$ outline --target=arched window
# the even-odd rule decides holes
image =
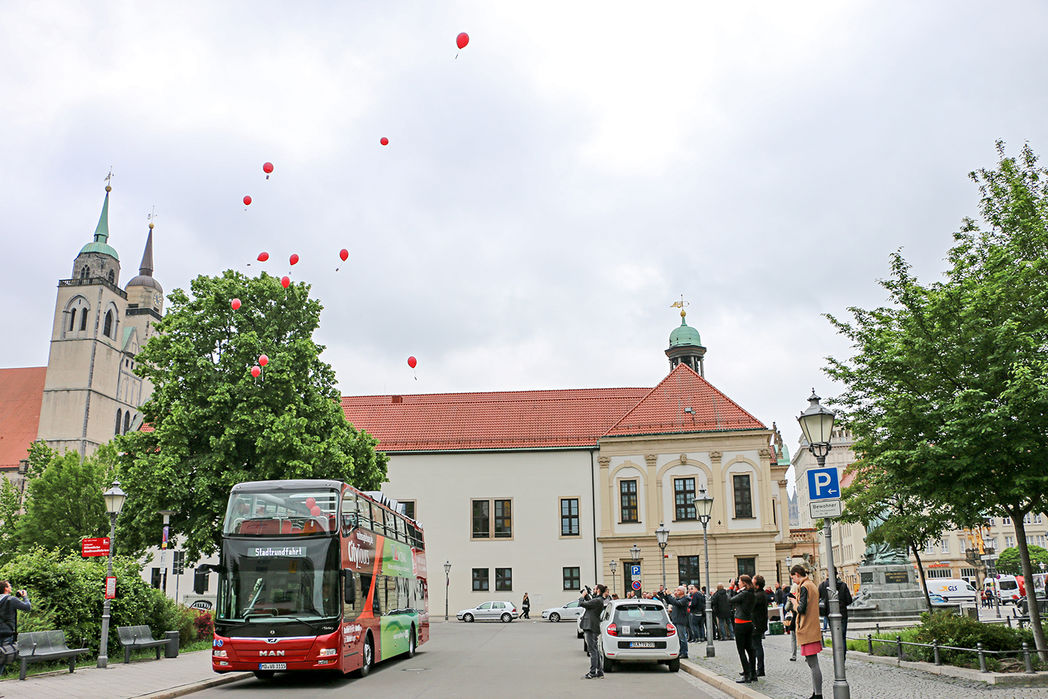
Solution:
[[[113,315],[111,310],[106,312],[106,314],[104,318],[103,333],[106,337],[112,337],[113,329]]]
[[[89,278],[90,274],[90,272],[89,267],[85,265],[82,269],[80,275],[80,279],[85,279]]]
[[[110,270],[108,274],[108,281],[111,283],[115,283],[115,274],[114,270]]]
[[[81,318],[80,323],[79,330],[82,331],[86,330],[87,322],[87,309],[83,309],[81,313]]]
[[[114,435],[119,435],[121,432],[122,412],[119,408],[116,413],[116,422]]]
[[[75,308],[70,311],[70,318],[68,330],[73,331],[75,326],[76,314],[76,310]],[[85,314],[86,316],[86,309]]]
[[[129,431],[130,421],[130,411],[126,411],[124,418],[123,433],[125,434]]]

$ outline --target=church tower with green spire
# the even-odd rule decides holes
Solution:
[[[38,432],[38,437],[59,451],[75,450],[83,457],[113,437],[137,425],[138,408],[149,396],[152,386],[133,373],[135,356],[149,334],[152,321],[159,318],[162,302],[160,285],[152,279],[152,224],[147,240],[142,273],[129,283],[127,292],[120,287],[120,263],[118,253],[109,243],[109,208],[111,188],[107,183],[101,214],[91,240],[81,248],[74,261],[70,278],[59,281]],[[129,295],[134,295],[136,304],[129,304]],[[138,313],[143,300],[149,305]]]
[[[669,347],[664,351],[670,362],[671,370],[679,364],[683,363],[687,365],[697,373],[704,378],[704,357],[707,349],[702,345],[699,331],[687,325],[685,320],[686,314],[682,307],[680,312],[681,320],[681,325],[670,334]]]

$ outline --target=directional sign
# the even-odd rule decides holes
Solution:
[[[638,591],[641,589],[641,583],[639,580],[636,580],[632,581],[631,586],[633,590]]]
[[[832,518],[841,516],[842,510],[842,505],[840,499],[829,499],[809,502],[810,514],[813,519]]]
[[[631,570],[631,577],[633,578],[640,577],[641,573],[641,566],[638,564],[633,564],[630,566]]]
[[[82,539],[82,557],[101,556],[108,556],[110,551],[110,539],[107,537],[102,537],[98,538],[86,538]]]
[[[809,501],[828,499],[836,499],[841,497],[837,467],[807,470]]]
[[[986,561],[994,561],[999,559],[999,554],[985,554],[980,556],[980,559]]]

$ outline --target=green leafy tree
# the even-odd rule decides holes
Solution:
[[[120,541],[137,552],[159,542],[162,524],[159,510],[173,510],[172,534],[180,535],[189,563],[219,550],[221,526],[230,489],[236,483],[253,480],[326,478],[345,481],[363,489],[377,489],[385,481],[387,456],[374,450],[376,439],[349,424],[343,414],[333,369],[319,358],[323,348],[311,338],[319,324],[321,304],[308,296],[309,286],[299,283],[284,290],[277,279],[265,274],[253,279],[231,270],[218,277],[199,276],[191,282],[191,296],[178,289],[169,296],[170,310],[156,326],[157,332],[138,355],[136,372],[153,383],[153,394],[141,408],[148,430],[126,434],[118,440],[124,455],[120,480],[128,496],[120,522]],[[269,361],[257,379],[249,372],[263,353]],[[243,304],[235,311],[230,305],[235,297]]]
[[[911,551],[915,558],[929,611],[933,611],[920,552],[926,541],[938,538],[942,532],[955,526],[945,510],[933,506],[919,494],[911,492],[907,485],[896,480],[891,471],[859,461],[848,468],[855,474],[852,483],[843,491],[844,509],[839,521],[863,524],[867,528],[871,522],[882,521],[879,525],[867,531],[866,540],[867,545],[885,544],[891,547]]]
[[[976,522],[994,515],[1012,517],[1024,575],[1032,575],[1023,519],[1028,512],[1045,510],[1048,476],[1042,451],[1048,439],[1048,176],[1027,145],[1018,159],[1007,157],[1000,142],[997,168],[970,173],[981,194],[980,209],[985,226],[966,218],[948,255],[949,267],[942,281],[921,285],[900,253],[892,255],[892,275],[881,283],[888,292],[891,305],[871,310],[850,307],[851,322],[830,318],[835,327],[852,342],[853,356],[846,360],[829,359],[828,373],[846,387],[838,400],[857,439],[855,449],[871,467],[886,470],[933,506],[947,509],[958,522]],[[1043,630],[1036,605],[1030,609],[1037,650],[1048,660]]]
[[[114,474],[116,453],[111,444],[104,445],[88,458],[81,460],[78,453],[70,450],[61,455],[37,442],[31,449],[31,469],[25,496],[25,513],[18,518],[17,537],[21,550],[35,546],[49,549],[54,548],[69,552],[79,552],[81,538],[109,535],[109,522],[102,495],[111,482]],[[46,458],[46,466],[39,468]]]
[[[997,572],[1002,574],[1017,575],[1022,575],[1022,564],[1019,549],[1015,547],[1009,547],[1000,552],[996,565]],[[1040,572],[1040,563],[1048,564],[1048,552],[1045,548],[1033,545],[1028,546],[1031,563],[1038,568],[1034,572]]]

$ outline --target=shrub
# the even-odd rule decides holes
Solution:
[[[214,631],[213,617],[210,611],[202,611],[197,611],[194,622],[195,626],[197,640],[203,640],[213,637]]]
[[[965,616],[957,616],[945,610],[929,614],[925,612],[922,616],[922,625],[918,627],[917,640],[923,643],[931,643],[935,640],[941,645],[975,649],[977,643],[981,643],[984,650],[993,651],[1019,650],[1023,639],[1020,631],[998,624],[989,624],[980,622]],[[975,656],[970,652],[942,649],[941,654],[942,661],[949,664],[962,665],[971,665]],[[922,649],[928,651],[927,656],[931,656],[931,649]]]

